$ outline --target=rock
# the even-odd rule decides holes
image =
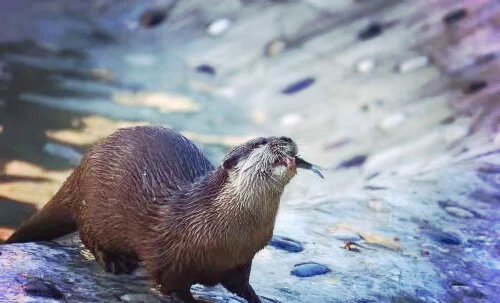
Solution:
[[[374,38],[378,36],[382,33],[383,29],[381,24],[377,22],[372,22],[365,28],[361,31],[360,31],[358,35],[358,39],[364,41],[364,40],[368,40]]]
[[[292,94],[296,93],[305,89],[311,85],[315,82],[315,79],[311,77],[310,77],[303,79],[289,85],[281,91],[284,94]]]
[[[426,66],[429,64],[429,58],[426,56],[419,56],[404,61],[400,63],[397,67],[397,71],[404,74],[405,73],[411,72]]]
[[[455,246],[461,245],[462,243],[461,238],[456,235],[451,233],[436,231],[430,231],[425,233],[430,239],[440,244]]]
[[[456,23],[462,19],[466,17],[467,17],[468,13],[466,9],[464,8],[460,8],[451,11],[444,16],[443,18],[443,22],[446,24],[450,25]]]
[[[367,158],[367,155],[357,155],[353,157],[340,163],[336,168],[337,169],[346,169],[360,166],[364,164]]]
[[[225,18],[221,18],[216,20],[209,25],[206,30],[206,33],[212,36],[219,36],[223,34],[228,31],[232,23],[230,19]]]
[[[140,17],[139,23],[142,27],[146,28],[150,28],[155,27],[161,24],[166,20],[168,12],[167,10],[159,9],[149,9],[142,13]]]
[[[273,236],[270,242],[269,241],[269,245],[278,249],[284,250],[290,252],[299,252],[303,251],[303,247],[301,243],[297,241],[290,238],[279,236]]]
[[[299,277],[310,277],[318,275],[322,275],[331,272],[331,270],[327,267],[323,265],[313,262],[306,262],[308,263],[304,263],[296,264],[291,272],[292,275]]]
[[[375,64],[374,60],[370,59],[364,59],[358,62],[357,61],[355,68],[358,73],[362,73],[365,74],[369,73],[374,70],[375,66]]]
[[[478,80],[472,82],[463,90],[464,94],[473,94],[478,92],[485,88],[488,84],[486,81],[482,80]]]
[[[352,231],[344,229],[337,229],[332,232],[332,237],[342,241],[350,241],[355,242],[361,240],[361,237],[356,233]]]
[[[196,69],[197,72],[206,74],[214,76],[216,73],[216,72],[215,68],[211,66],[206,64],[202,64],[202,65],[197,66]]]

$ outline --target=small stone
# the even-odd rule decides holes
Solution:
[[[344,229],[338,229],[334,231],[333,230],[332,237],[334,237],[336,239],[343,241],[350,241],[354,242],[362,240],[361,239],[361,237],[356,233],[352,231]]]
[[[356,67],[355,67],[357,72],[360,73],[366,74],[369,73],[374,70],[375,66],[375,64],[374,60],[370,59],[364,59],[356,63]]]
[[[397,71],[404,74],[424,67],[428,65],[429,63],[429,58],[426,56],[418,56],[404,61],[397,66]]]
[[[282,53],[286,50],[287,45],[286,41],[279,39],[274,39],[267,43],[265,47],[265,55],[269,57],[273,57]]]
[[[31,296],[41,297],[55,299],[63,299],[64,296],[52,283],[46,282],[38,278],[31,277],[27,278],[27,282],[23,286],[26,293]]]
[[[331,272],[331,270],[327,267],[323,265],[313,262],[308,262],[304,263],[296,264],[291,272],[292,275],[299,277],[310,277],[318,275],[322,275]]]
[[[461,218],[472,218],[476,216],[471,212],[465,209],[458,207],[452,206],[448,206],[443,209],[447,212],[447,213],[453,216]]]
[[[281,124],[284,126],[293,126],[301,122],[303,119],[301,115],[297,113],[292,113],[284,116],[280,119]]]
[[[216,74],[216,72],[215,68],[211,66],[206,64],[204,64],[197,66],[196,69],[197,72],[207,74],[212,75],[212,76]]]
[[[405,119],[405,118],[404,114],[400,113],[397,113],[393,115],[386,118],[380,122],[379,126],[384,130],[389,130],[402,123]]]
[[[364,164],[367,158],[367,155],[357,155],[353,157],[340,163],[336,168],[337,169],[344,169],[361,166],[362,165]]]
[[[371,23],[358,34],[358,39],[363,41],[371,39],[378,36],[382,33],[383,29],[381,24],[377,22],[372,22],[374,23]]]
[[[486,81],[482,80],[478,80],[470,83],[463,91],[466,94],[473,94],[478,92],[485,88],[488,85]]]
[[[311,85],[315,82],[315,79],[311,77],[310,77],[303,79],[289,85],[284,89],[281,92],[284,94],[293,94],[297,92],[301,91],[305,89]]]
[[[159,9],[149,9],[151,10],[146,10],[140,17],[139,23],[142,27],[146,28],[150,28],[155,27],[161,24],[166,20],[168,11],[167,10]]]
[[[228,31],[232,23],[230,19],[225,18],[221,18],[216,20],[207,27],[206,32],[208,34],[212,36],[218,36]]]
[[[431,231],[426,233],[432,240],[438,243],[448,245],[452,245],[454,246],[459,245],[462,243],[461,239],[457,236],[453,234],[444,232],[435,231]]]
[[[448,25],[453,24],[457,22],[466,17],[468,13],[466,9],[464,8],[460,8],[450,12],[443,17],[443,22]]]
[[[290,238],[279,236],[273,236],[270,242],[269,241],[269,245],[278,249],[284,250],[290,252],[299,252],[303,251],[303,247],[301,243],[297,241]]]

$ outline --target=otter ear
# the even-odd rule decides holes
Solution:
[[[233,155],[223,161],[222,166],[225,170],[228,170],[233,168],[237,165],[238,161],[238,157],[237,155]]]

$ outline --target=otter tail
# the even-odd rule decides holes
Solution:
[[[69,184],[74,177],[74,172],[52,198],[41,210],[36,213],[19,227],[4,243],[19,243],[41,241],[47,241],[55,239],[73,232],[77,230],[77,226],[73,214],[71,204],[76,202],[77,194],[70,189]]]

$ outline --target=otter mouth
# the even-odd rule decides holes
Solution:
[[[316,174],[323,179],[324,179],[324,177],[321,173],[320,171],[322,168],[316,165],[310,163],[302,159],[297,156],[294,157],[296,167],[299,168],[310,170]]]

